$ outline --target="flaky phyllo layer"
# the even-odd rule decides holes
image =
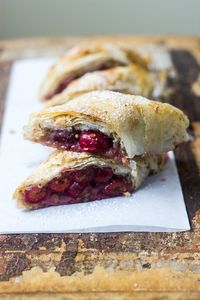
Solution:
[[[146,69],[147,67],[147,60],[132,49],[127,47],[120,47],[116,45],[110,44],[102,44],[97,44],[83,45],[73,48],[66,53],[56,64],[51,67],[40,88],[40,98],[45,100],[49,100],[57,94],[61,93],[65,89],[75,80],[79,78],[88,72],[93,72],[99,70],[107,70],[114,67],[122,66],[126,66],[134,63]]]
[[[14,196],[17,201],[19,206],[30,209],[67,204],[72,204],[113,197],[123,195],[128,195],[140,186],[145,177],[160,170],[163,166],[166,159],[166,155],[159,155],[138,157],[128,162],[126,166],[118,163],[114,160],[103,158],[85,153],[79,153],[64,151],[55,151],[48,160],[41,164],[17,189]]]
[[[100,91],[96,92],[91,92],[78,97],[65,104],[46,109],[38,113],[32,115],[25,129],[25,137],[35,142],[43,144],[60,149],[79,152],[86,152],[96,154],[121,161],[126,158],[130,158],[147,153],[158,154],[171,150],[180,143],[187,140],[188,136],[186,130],[189,124],[188,120],[182,111],[168,104],[152,101],[139,96],[133,96],[115,92],[107,91]]]
[[[87,93],[92,91],[105,90],[115,91],[127,94],[140,95],[146,97],[151,97],[154,89],[155,80],[151,73],[146,69],[138,65],[132,64],[128,66],[117,67],[105,70],[91,72],[87,73],[78,79],[72,81],[62,92],[55,95],[51,100],[47,102],[46,107],[54,106],[63,104],[78,96],[82,94]]]

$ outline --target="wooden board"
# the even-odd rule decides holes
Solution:
[[[40,299],[41,295],[45,299],[134,299],[185,299],[200,299],[200,179],[199,175],[200,161],[200,39],[185,37],[98,37],[99,40],[105,40],[134,45],[153,43],[162,43],[168,47],[178,76],[167,81],[172,90],[170,98],[171,103],[182,109],[189,115],[191,122],[190,132],[194,139],[176,150],[176,159],[192,231],[180,233],[132,233],[66,234],[34,234],[0,235],[0,299],[13,299]],[[22,58],[58,54],[79,42],[93,40],[94,38],[65,38],[6,41],[0,42],[0,115],[2,120],[6,93],[9,80],[9,75],[13,61]]]

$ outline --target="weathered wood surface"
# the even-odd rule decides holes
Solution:
[[[0,299],[10,299],[12,293],[13,299],[37,299],[42,295],[43,299],[133,299],[200,299],[200,179],[199,175],[200,163],[200,39],[181,37],[102,37],[101,40],[113,40],[134,45],[152,43],[163,43],[169,47],[177,75],[174,79],[170,78],[168,84],[172,90],[170,98],[171,103],[182,109],[189,115],[191,122],[190,134],[194,137],[192,141],[176,150],[176,159],[192,230],[188,232],[178,233],[125,233],[87,234],[34,234],[0,235]],[[93,38],[61,38],[59,39],[47,39],[12,41],[0,42],[0,115],[2,120],[6,93],[12,62],[20,58],[45,55],[60,54],[65,49],[81,41],[89,40]]]

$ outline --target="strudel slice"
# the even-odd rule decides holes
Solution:
[[[32,115],[25,129],[24,133],[26,138],[32,141],[60,149],[65,150],[79,152],[86,152],[121,161],[126,158],[130,158],[147,153],[150,154],[159,154],[174,149],[174,147],[188,139],[187,129],[189,122],[185,114],[180,110],[171,105],[154,101],[138,96],[127,95],[120,93],[108,91],[97,91],[84,94],[64,104],[43,110]]]
[[[140,95],[146,97],[151,97],[154,89],[155,80],[150,73],[145,69],[140,66],[132,64],[133,65],[121,67],[117,67],[106,70],[87,73],[78,79],[73,81],[68,86],[62,93],[56,95],[49,101],[47,103],[46,107],[48,107],[63,104],[72,99],[84,93],[101,90],[106,90],[117,91],[122,93],[129,94]]]
[[[33,173],[19,186],[15,192],[14,197],[17,201],[19,207],[23,207],[29,209],[33,209],[51,206],[80,203],[90,201],[125,195],[129,195],[140,186],[143,181],[149,174],[157,172],[162,169],[166,159],[166,155],[144,155],[129,161],[126,166],[114,160],[91,155],[87,153],[79,153],[64,151],[60,151],[56,150],[49,158],[33,171]]]
[[[113,44],[103,43],[93,43],[89,44],[80,45],[69,50],[64,56],[60,58],[58,62],[53,65],[49,70],[41,86],[39,94],[40,98],[46,100],[51,99],[55,95],[60,93],[74,80],[81,77],[88,72],[91,72],[99,70],[106,70],[118,66],[126,66],[132,63],[139,65],[144,68],[147,68],[148,62],[146,58],[145,58],[129,47],[121,47]]]

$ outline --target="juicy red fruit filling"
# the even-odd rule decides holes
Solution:
[[[103,151],[106,150],[112,146],[112,140],[104,134],[99,132],[91,131],[93,130],[87,130],[89,131],[84,131],[80,134],[79,141],[79,145],[82,150],[88,152],[94,153],[98,153]]]
[[[128,175],[120,175],[114,174],[111,168],[105,168],[89,167],[76,171],[67,171],[63,172],[61,176],[57,178],[55,178],[43,187],[33,185],[27,188],[24,193],[24,201],[28,204],[37,204],[37,207],[44,207],[67,204],[71,204],[95,200],[103,199],[109,197],[119,196],[132,191],[132,184],[130,179]]]
[[[60,93],[65,89],[66,89],[71,82],[79,78],[79,76],[76,76],[69,78],[62,82],[58,87],[55,92],[53,96]]]
[[[62,129],[52,131],[49,138],[47,139],[50,140],[50,144],[56,148],[60,148],[64,150],[80,152],[88,152],[94,154],[100,154],[106,157],[113,158],[119,160],[123,157],[118,143],[114,143],[112,138],[106,135],[99,131],[89,130],[80,131],[73,129],[69,131]]]

